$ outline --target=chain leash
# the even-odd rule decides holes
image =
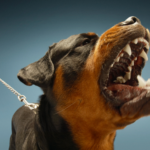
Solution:
[[[12,92],[17,96],[19,101],[23,102],[27,105],[30,105],[30,103],[28,103],[25,96],[20,94],[21,93],[19,93],[13,88],[0,78],[0,82],[1,82]]]

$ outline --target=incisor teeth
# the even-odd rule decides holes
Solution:
[[[143,58],[144,58],[145,61],[148,61],[148,57],[144,50],[143,49],[139,56]]]
[[[138,39],[136,39],[132,41],[132,43],[137,44],[138,43]]]
[[[118,79],[114,82],[124,83],[127,81],[121,76],[120,76],[116,78]]]
[[[139,85],[139,87],[142,87],[146,85],[146,81],[139,75],[138,74],[137,78]]]
[[[131,49],[128,43],[124,48],[123,50],[129,54],[130,57],[131,55]]]
[[[138,38],[138,41],[143,42],[145,40],[142,38]]]
[[[137,59],[137,57],[135,57],[134,61],[138,60]]]

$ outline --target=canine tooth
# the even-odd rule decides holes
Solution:
[[[148,57],[144,50],[143,49],[139,56],[145,59],[145,61],[148,61]]]
[[[149,86],[150,86],[150,79],[149,79],[146,81],[146,85]]]
[[[134,60],[133,60],[130,65],[133,66],[134,66]]]
[[[138,43],[138,39],[134,39],[132,42],[132,43],[137,44]]]
[[[124,48],[123,50],[129,54],[130,57],[131,55],[131,49],[128,43]]]
[[[126,75],[124,77],[126,80],[130,80],[131,76],[131,72],[126,72]]]
[[[149,49],[149,44],[147,42],[145,46],[148,51]]]
[[[131,72],[132,71],[132,67],[130,66],[128,66],[128,70]]]
[[[137,78],[139,85],[139,87],[142,87],[146,85],[146,81],[139,75],[138,74]]]

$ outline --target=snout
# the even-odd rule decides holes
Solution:
[[[141,21],[137,18],[138,17],[132,16],[128,18],[124,21],[120,23],[120,26],[125,26],[130,25],[141,24]]]

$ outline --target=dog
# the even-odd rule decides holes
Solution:
[[[30,86],[33,84],[40,87],[44,93],[40,98],[39,104],[34,104],[38,107],[34,109],[26,105],[23,106],[17,110],[12,119],[12,134],[10,138],[10,145],[9,150],[113,150],[114,148],[113,144],[116,136],[116,130],[123,129],[128,125],[133,123],[138,119],[145,116],[150,115],[150,86],[149,79],[147,82],[142,79],[141,74],[142,69],[148,59],[147,54],[149,48],[150,36],[149,30],[142,26],[140,20],[133,16],[128,18],[124,21],[117,24],[102,34],[100,37],[96,34],[92,32],[74,35],[68,38],[53,44],[41,59],[20,70],[18,74],[18,79],[26,85]]]

